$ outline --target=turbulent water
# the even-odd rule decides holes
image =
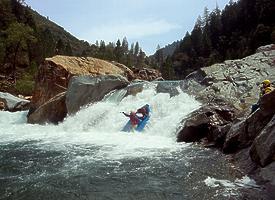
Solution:
[[[74,116],[66,118],[64,122],[57,126],[49,125],[31,125],[26,123],[26,112],[10,113],[0,111],[0,199],[120,199],[239,199],[239,188],[251,184],[251,180],[247,176],[240,180],[233,177],[230,165],[218,151],[204,149],[199,146],[176,143],[176,130],[183,117],[200,106],[193,98],[182,92],[178,95],[170,98],[169,94],[161,93],[157,94],[153,86],[148,86],[143,92],[133,96],[128,96],[121,100],[125,92],[120,91],[108,96],[104,101],[85,107]],[[120,112],[135,110],[148,102],[152,110],[150,120],[143,133],[126,133],[120,131],[128,119]]]

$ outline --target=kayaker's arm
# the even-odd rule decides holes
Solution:
[[[130,115],[125,113],[126,112],[122,112],[122,115],[123,113],[126,117],[130,117]]]

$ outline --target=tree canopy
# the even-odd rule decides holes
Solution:
[[[240,0],[236,2],[231,0],[222,11],[217,7],[212,11],[210,12],[208,8],[205,8],[202,17],[199,16],[195,25],[191,33],[187,33],[181,41],[171,57],[170,68],[174,71],[173,76],[167,78],[172,79],[182,79],[191,72],[200,68],[229,59],[235,59],[244,57],[254,53],[256,49],[260,46],[275,42],[275,0]],[[155,58],[151,64],[166,70],[161,72],[166,73],[167,64],[165,57],[160,58],[161,52],[166,48],[157,50]]]

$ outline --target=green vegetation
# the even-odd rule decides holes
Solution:
[[[166,49],[158,49],[150,64],[160,68],[167,79],[181,79],[190,73],[202,67],[208,66],[215,63],[221,62],[225,60],[241,58],[252,54],[260,46],[272,43],[275,43],[275,0],[239,0],[237,3],[231,0],[222,12],[218,7],[211,12],[206,8],[205,8],[203,17],[199,17],[191,33],[187,32],[185,36],[180,42],[176,43],[177,47],[174,53],[170,53],[171,59],[167,57]],[[167,76],[167,71],[174,71],[170,72]]]
[[[115,61],[119,62],[128,66],[142,67],[146,65],[146,55],[141,49],[138,43],[132,44],[129,50],[127,38],[123,38],[122,43],[119,39],[116,43],[110,43],[106,45],[104,41],[91,45],[85,41],[79,40],[63,29],[63,28],[52,22],[47,18],[40,15],[25,4],[24,0],[0,0],[0,75],[2,83],[0,83],[0,91],[30,95],[33,88],[35,72],[37,71],[37,66],[47,57],[51,57],[55,55],[82,56],[89,56],[106,60]]]

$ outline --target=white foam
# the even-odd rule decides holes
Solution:
[[[165,152],[169,153],[183,147],[184,145],[176,143],[176,129],[183,117],[201,106],[195,99],[182,92],[177,96],[170,98],[170,94],[156,93],[153,86],[134,96],[129,96],[125,98],[120,102],[111,101],[111,102],[102,101],[84,108],[75,115],[66,118],[64,122],[57,126],[53,125],[45,125],[45,126],[26,124],[26,112],[10,113],[4,112],[0,112],[1,125],[0,130],[0,143],[6,143],[10,142],[34,140],[39,141],[41,148],[66,148],[73,145],[104,146],[98,156],[102,156],[109,157],[113,159],[131,156],[151,156]],[[130,133],[120,132],[129,119],[119,112],[123,111],[127,112],[137,109],[145,104],[149,104],[152,110],[150,120],[143,133]]]
[[[259,187],[254,180],[248,177],[249,176],[245,176],[240,179],[236,179],[235,181],[224,180],[216,179],[211,177],[207,177],[204,181],[204,183],[208,186],[212,188],[216,188],[220,189],[224,197],[225,196],[232,196],[237,195],[237,192],[239,188],[257,188]]]

